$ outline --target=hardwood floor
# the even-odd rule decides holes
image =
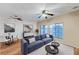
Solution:
[[[75,55],[79,55],[79,48],[74,48],[74,53]]]
[[[21,55],[21,40],[19,40],[17,41],[12,44],[8,46],[7,45],[2,48],[0,48],[0,55]]]
[[[0,55],[21,55],[21,40],[19,40],[8,46],[8,45],[6,45],[3,48],[1,48],[1,43],[0,43]],[[74,53],[75,55],[79,55],[79,48],[74,48]],[[41,53],[39,51],[43,51],[44,53],[45,53],[46,51],[44,52],[43,50],[39,50],[40,49],[36,50],[36,52],[34,51],[35,52],[34,55],[37,53],[41,55]],[[60,50],[62,47],[60,47]],[[68,52],[68,49],[67,48],[65,50],[67,49]],[[66,46],[68,46],[67,44]],[[33,52],[31,54],[33,54]],[[45,49],[43,48],[43,49]],[[62,45],[61,45],[62,46]],[[41,48],[40,48],[41,49]],[[64,50],[63,50],[64,51]]]

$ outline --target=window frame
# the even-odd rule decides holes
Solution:
[[[47,34],[48,33],[48,25],[40,25],[40,34]],[[41,29],[43,30],[43,33],[41,32]],[[44,26],[43,28],[41,26]],[[47,28],[44,27],[47,26]],[[47,29],[47,31],[46,30]],[[47,32],[47,33],[46,33]]]
[[[49,31],[51,35],[52,34],[55,38],[61,39],[65,38],[64,37],[64,23],[62,22],[60,23],[55,23],[51,24],[52,28],[51,29],[49,24]],[[56,24],[63,24],[61,25],[63,25],[61,29],[61,31],[62,29],[62,34],[58,34],[58,36],[57,38],[57,34],[56,32],[54,36],[53,32],[51,33],[52,29],[53,31],[53,24],[55,24],[54,26],[56,26]],[[61,32],[60,30],[59,32],[60,29],[56,29],[56,27],[54,32],[57,30],[58,30],[58,33]],[[58,25],[58,26],[59,26],[60,25]],[[60,37],[61,37],[62,38],[60,38]]]

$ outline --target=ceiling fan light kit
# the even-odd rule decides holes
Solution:
[[[42,13],[42,15],[37,18],[45,17],[43,18],[47,19],[48,17],[49,16],[53,16],[54,14],[49,12],[48,10],[43,10]]]
[[[44,18],[47,19],[47,16]]]

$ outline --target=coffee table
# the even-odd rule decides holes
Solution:
[[[54,47],[59,47],[61,45],[57,42],[53,42],[50,44]]]
[[[46,55],[48,55],[48,53],[55,55],[58,54],[59,51],[58,48],[56,48],[50,45],[46,45],[48,46],[45,46],[45,50],[47,51]],[[51,47],[52,47],[52,48],[51,49]]]
[[[59,53],[59,51],[58,46],[61,45],[57,42],[52,42],[51,45],[49,45],[45,46],[45,50],[47,51],[46,55],[48,55],[48,53],[55,55]]]

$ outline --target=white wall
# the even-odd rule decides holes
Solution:
[[[0,36],[3,36],[1,35],[5,36],[4,29],[4,24],[7,23],[14,24],[15,26],[15,32],[10,34],[17,35],[18,35],[19,38],[22,38],[23,28],[23,24],[32,25],[33,25],[33,33],[36,34],[34,32],[36,28],[36,22],[30,21],[25,20],[27,21],[21,21],[14,19],[7,19],[7,17],[0,17]]]
[[[40,25],[44,24],[49,26],[50,25],[54,23],[61,23],[61,21],[64,25],[64,39],[59,41],[63,42],[65,44],[75,47],[79,47],[79,10],[77,11],[76,11],[66,14],[56,17],[46,21],[42,21],[38,23],[38,29]]]

